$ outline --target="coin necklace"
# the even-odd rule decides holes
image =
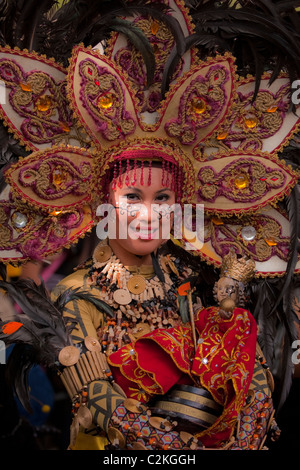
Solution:
[[[104,241],[97,246],[93,255],[93,264],[89,271],[91,284],[98,287],[101,300],[105,301],[115,312],[114,318],[108,318],[105,326],[98,331],[100,343],[102,344],[102,350],[108,355],[115,351],[124,345],[134,341],[139,337],[157,328],[167,328],[175,326],[181,322],[176,301],[176,286],[192,271],[188,268],[184,268],[179,260],[168,257],[158,257],[164,273],[165,283],[161,282],[155,274],[149,280],[139,273],[133,274],[127,269],[113,253],[111,247]]]

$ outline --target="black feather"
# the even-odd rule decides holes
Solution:
[[[26,410],[30,413],[33,411],[30,403],[30,393],[28,381],[29,373],[36,361],[36,352],[34,348],[27,344],[15,344],[7,360],[5,377],[6,377],[7,384],[15,393],[20,402],[24,408]]]
[[[215,46],[218,39],[227,41],[224,50],[224,43],[220,42],[218,52],[231,51],[236,58],[239,73],[243,74],[252,73],[256,78],[256,93],[260,82],[262,69],[272,71],[271,81],[275,80],[283,67],[289,72],[291,82],[299,76],[300,69],[299,52],[299,29],[294,26],[299,20],[299,14],[294,10],[299,5],[299,1],[289,2],[262,1],[254,0],[250,2],[245,0],[237,2],[232,1],[216,2],[209,0],[200,0],[195,2],[189,2],[191,8],[190,12],[195,24],[195,33],[200,37],[210,34],[215,37],[212,51],[210,46],[199,48],[201,54],[209,54],[215,51]]]
[[[272,309],[269,315],[272,315],[282,300],[286,293],[289,293],[291,286],[291,280],[295,270],[297,263],[299,259],[300,247],[300,185],[295,185],[290,194],[287,198],[287,206],[289,218],[290,228],[290,232],[289,257],[283,283],[282,288]]]
[[[17,46],[28,49],[30,52],[39,50],[39,30],[43,25],[45,16],[55,3],[55,0],[27,0],[23,5],[22,9],[20,12],[20,17],[15,29],[15,41]]]
[[[147,87],[151,86],[154,80],[155,66],[155,56],[151,45],[148,39],[140,29],[130,23],[129,21],[120,19],[113,20],[110,25],[110,28],[115,31],[124,34],[130,42],[141,54],[143,58],[147,74]]]
[[[226,49],[227,44],[225,40],[218,38],[212,34],[205,34],[199,35],[195,33],[185,38],[184,37],[181,48],[180,52],[177,47],[173,48],[169,55],[165,65],[162,77],[161,90],[161,94],[163,98],[168,89],[177,68],[182,57],[187,51],[196,46],[206,48],[210,50],[215,49],[222,44],[223,48]]]
[[[141,1],[109,1],[105,0],[92,2],[88,2],[75,0],[71,0],[62,6],[50,19],[46,29],[44,30],[43,53],[53,56],[61,62],[67,65],[70,55],[75,44],[82,43],[87,46],[89,45],[94,46],[100,42],[106,42],[112,31],[122,32],[132,41],[136,41],[138,35],[142,38],[143,45],[136,43],[138,51],[142,47],[147,49],[145,55],[145,50],[141,51],[144,57],[146,56],[149,61],[150,46],[146,45],[145,40],[137,30],[133,22],[126,23],[124,19],[137,15],[150,16],[165,23],[171,29],[175,39],[179,45],[182,41],[183,35],[181,28],[177,20],[167,14],[168,6],[159,2],[151,2],[151,5]]]
[[[83,291],[79,288],[67,288],[64,292],[60,294],[54,302],[55,307],[62,313],[67,303],[74,300],[83,300],[92,303],[100,312],[104,313],[112,318],[114,316],[114,312],[108,304],[90,293],[86,291]]]
[[[14,345],[12,353],[6,366],[9,380],[22,404],[28,409],[29,402],[27,382],[28,374],[34,364],[39,364],[51,368],[57,365],[59,351],[64,347],[72,344],[71,332],[75,325],[64,318],[62,314],[50,300],[44,285],[39,286],[30,280],[21,280],[14,283],[0,281],[0,288],[2,292],[0,320],[0,338],[7,346]],[[6,329],[17,324],[20,328]]]
[[[35,363],[51,368],[58,366],[58,354],[62,348],[72,344],[71,332],[78,322],[73,319],[63,315],[65,305],[72,300],[84,300],[91,303],[107,315],[113,316],[113,312],[107,304],[87,292],[71,288],[62,293],[55,302],[51,301],[44,284],[38,285],[29,280],[19,280],[14,283],[0,281],[0,289],[7,294],[2,298],[0,314],[0,340],[4,341],[7,346],[14,345],[13,349],[6,366],[8,379],[18,397],[25,408],[30,412],[30,405],[28,391],[28,374]],[[8,335],[4,327],[10,326],[11,322],[18,322],[23,325]],[[15,305],[19,306],[20,312],[15,309]],[[10,300],[9,305],[3,302]]]
[[[156,253],[152,252],[151,254],[153,266],[155,272],[160,281],[163,283],[165,282],[165,279],[164,274],[159,264],[158,259],[158,253]]]

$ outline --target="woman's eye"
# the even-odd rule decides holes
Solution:
[[[134,193],[130,193],[128,194],[127,194],[123,197],[127,200],[132,202],[133,201],[138,201],[139,199],[139,195],[138,195]]]
[[[169,200],[170,198],[171,197],[167,194],[162,194],[156,197],[157,202],[158,201],[161,202],[165,202]]]

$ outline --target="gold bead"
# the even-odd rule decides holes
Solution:
[[[42,412],[45,413],[49,413],[51,411],[51,407],[49,405],[45,404],[44,404],[41,409]]]

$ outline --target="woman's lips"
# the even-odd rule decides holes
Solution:
[[[157,234],[158,228],[154,228],[144,227],[140,227],[140,229],[136,231],[138,238],[145,240],[150,240],[158,237],[155,237],[155,234]]]

